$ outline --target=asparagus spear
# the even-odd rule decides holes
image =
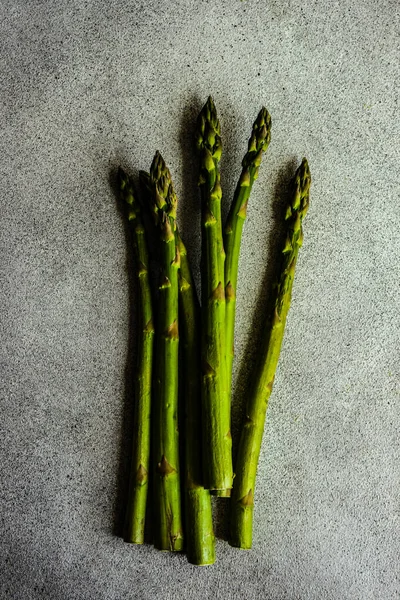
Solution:
[[[282,342],[287,315],[289,310],[296,262],[303,237],[302,228],[302,221],[308,209],[311,178],[307,160],[304,158],[294,177],[292,199],[286,213],[287,227],[287,237],[283,252],[283,264],[277,290],[274,309],[270,331],[264,341],[265,345],[254,378],[254,383],[247,402],[245,422],[242,431],[237,459],[235,483],[232,496],[231,523],[231,545],[244,549],[252,548],[252,536],[253,505],[256,473],[262,438],[267,407],[272,388]]]
[[[153,452],[155,463],[154,476],[155,546],[162,550],[179,551],[183,549],[182,519],[180,493],[180,478],[178,432],[178,359],[179,343],[178,320],[178,280],[179,258],[175,242],[175,225],[177,198],[172,185],[171,175],[161,155],[157,152],[151,166],[149,183],[152,201],[151,206],[160,243],[160,259],[162,275],[159,285],[159,294],[158,317],[156,331],[156,347],[154,387],[154,407]]]
[[[213,531],[211,501],[210,492],[204,488],[203,484],[201,458],[201,419],[200,386],[201,377],[200,368],[200,348],[198,339],[200,330],[200,307],[193,281],[186,248],[177,230],[176,241],[179,251],[180,258],[179,283],[180,324],[183,371],[184,404],[185,412],[185,498],[186,542],[188,559],[192,564],[201,565],[213,564],[215,560],[215,540]]]
[[[213,530],[210,492],[203,487],[201,457],[201,419],[200,386],[201,375],[200,370],[200,348],[198,339],[200,330],[200,306],[195,288],[185,245],[176,227],[175,238],[180,258],[180,267],[178,273],[180,342],[183,379],[185,425],[184,445],[185,449],[185,502],[186,540],[188,561],[193,564],[202,565],[213,564],[215,560],[215,539]],[[150,175],[142,170],[139,174],[141,183],[145,191],[149,194],[150,184]]]
[[[225,328],[224,255],[221,221],[221,199],[222,195],[218,165],[222,149],[220,134],[220,126],[213,100],[210,96],[198,118],[196,134],[196,144],[200,154],[200,174],[199,183],[202,201],[202,373],[203,443],[203,465],[206,488],[223,491],[232,489],[233,473],[231,451],[232,442],[230,428],[230,407],[227,385]]]
[[[232,366],[234,355],[234,336],[236,301],[236,291],[240,248],[243,225],[246,218],[247,205],[254,181],[258,178],[258,173],[262,158],[262,154],[266,151],[270,142],[271,118],[266,108],[262,107],[253,126],[252,133],[248,145],[248,150],[242,161],[242,172],[236,188],[232,204],[228,215],[224,233],[224,245],[226,254],[225,269],[226,324],[227,372],[229,393],[231,388]]]
[[[124,538],[126,542],[143,544],[147,495],[148,491],[148,479],[150,448],[151,379],[152,375],[152,364],[154,333],[152,303],[148,269],[148,255],[145,232],[142,220],[140,206],[137,201],[132,182],[122,169],[119,169],[118,176],[120,190],[122,199],[128,204],[127,216],[132,225],[138,298],[137,318],[137,360],[134,385],[135,399],[135,409],[132,456],[130,483],[124,529]]]

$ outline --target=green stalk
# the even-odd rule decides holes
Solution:
[[[271,393],[283,338],[286,320],[290,305],[296,263],[299,249],[303,240],[302,221],[308,209],[311,178],[307,160],[303,159],[294,179],[292,200],[286,212],[287,228],[287,237],[283,253],[283,263],[275,301],[271,327],[264,341],[264,346],[254,378],[254,383],[247,402],[245,421],[242,431],[237,460],[235,482],[232,497],[230,544],[243,549],[251,549],[255,481],[268,401]]]
[[[180,323],[183,375],[184,405],[185,421],[185,494],[186,540],[188,561],[196,565],[207,565],[215,563],[215,539],[213,529],[211,499],[209,490],[205,489],[203,485],[201,457],[201,413],[200,384],[201,380],[199,335],[200,327],[200,307],[192,276],[185,245],[176,230],[176,241],[180,257],[179,285]]]
[[[200,113],[197,124],[196,142],[200,155],[200,174],[199,183],[202,201],[202,382],[203,436],[203,468],[206,487],[213,490],[231,490],[233,475],[231,450],[232,444],[230,428],[230,405],[227,384],[225,326],[224,255],[221,221],[221,199],[222,195],[218,165],[222,149],[220,134],[220,126],[213,101],[210,97]]]
[[[124,541],[143,545],[147,496],[148,492],[148,479],[150,452],[150,428],[152,361],[153,356],[154,334],[152,302],[148,269],[148,255],[145,232],[143,225],[140,208],[136,198],[131,180],[120,168],[118,175],[121,196],[128,205],[127,217],[132,225],[134,250],[135,270],[137,285],[137,354],[134,385],[135,407],[132,456],[129,492],[124,527]]]
[[[155,525],[154,532],[155,546],[161,550],[179,551],[183,549],[182,517],[180,491],[179,440],[178,431],[178,363],[179,341],[178,318],[178,282],[179,254],[176,249],[175,238],[175,224],[177,199],[172,184],[170,173],[160,154],[156,153],[150,172],[150,185],[152,193],[152,209],[160,243],[160,262],[162,273],[159,289],[158,317],[156,331],[156,345],[154,391],[154,420],[153,453],[155,462],[154,477],[154,493]]]
[[[259,167],[262,159],[262,155],[267,149],[270,142],[271,133],[271,118],[266,108],[263,107],[253,125],[252,133],[248,145],[248,150],[242,161],[242,172],[236,188],[232,204],[228,215],[224,233],[224,245],[226,254],[225,269],[226,326],[228,392],[231,388],[232,369],[234,356],[234,337],[236,302],[236,294],[240,249],[243,225],[246,218],[247,206],[253,185],[258,176]]]

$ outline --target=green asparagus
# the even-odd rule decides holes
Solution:
[[[155,521],[154,534],[155,546],[162,550],[179,551],[183,549],[182,517],[180,491],[180,479],[178,425],[178,363],[179,341],[178,314],[178,280],[179,258],[175,241],[175,225],[177,201],[170,174],[161,155],[157,152],[151,165],[149,185],[152,210],[160,244],[160,262],[162,274],[159,285],[158,316],[156,327],[155,371],[154,384],[154,401],[153,454],[155,463],[154,474],[154,511]]]
[[[244,425],[241,436],[236,466],[236,473],[232,495],[230,544],[245,549],[251,548],[252,538],[253,507],[256,473],[262,438],[267,407],[272,388],[282,342],[287,315],[289,310],[297,256],[303,239],[302,222],[309,205],[309,191],[311,178],[307,160],[304,158],[294,178],[292,199],[286,213],[287,227],[287,237],[283,252],[283,263],[280,279],[278,284],[271,327],[265,340],[260,362],[255,373],[254,383],[247,402]]]
[[[184,439],[185,437],[185,505],[186,527],[186,549],[189,562],[198,565],[208,565],[215,563],[215,541],[212,520],[212,513],[210,492],[204,488],[203,483],[201,457],[201,418],[200,385],[201,380],[199,335],[200,331],[200,307],[193,281],[186,248],[177,230],[176,241],[180,257],[179,283],[180,321],[180,332],[183,367],[183,382],[185,425]]]
[[[131,179],[119,168],[118,179],[121,196],[128,206],[127,215],[132,225],[135,268],[135,272],[137,283],[137,360],[134,385],[135,408],[132,456],[130,482],[124,529],[124,538],[126,542],[143,544],[147,496],[148,492],[148,479],[150,452],[150,428],[152,362],[154,335],[152,302],[148,269],[148,254],[145,233],[142,220],[140,206],[137,200]]]
[[[247,205],[253,185],[258,176],[259,167],[262,159],[262,155],[267,149],[270,142],[271,132],[271,118],[266,108],[263,107],[253,125],[252,134],[248,144],[248,150],[242,161],[242,172],[236,188],[232,204],[228,215],[224,233],[224,245],[226,254],[225,269],[226,324],[227,372],[229,393],[231,388],[232,366],[234,355],[234,335],[236,304],[236,292],[240,249],[243,225],[246,218]]]
[[[221,222],[221,201],[222,195],[218,165],[222,150],[219,122],[214,103],[210,97],[199,115],[196,133],[196,143],[200,156],[200,176],[199,181],[202,203],[202,330],[202,398],[203,420],[203,467],[206,487],[213,490],[219,490],[227,495],[232,487],[233,474],[231,450],[232,444],[230,428],[230,406],[227,382],[225,327],[225,297],[224,266],[225,258]]]

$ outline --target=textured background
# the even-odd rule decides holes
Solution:
[[[308,0],[235,0],[109,1],[3,0],[0,10],[1,107],[0,166],[1,188],[1,463],[0,598],[20,600],[230,598],[391,600],[400,597],[399,554],[400,295],[399,176],[399,5],[397,0]],[[120,162],[133,173],[148,166],[157,147],[170,165],[181,200],[180,222],[196,271],[199,263],[199,202],[196,191],[196,166],[191,139],[194,117],[211,92],[216,100],[223,131],[222,183],[228,207],[252,123],[262,103],[268,107],[273,119],[272,141],[250,203],[241,254],[233,416],[235,435],[267,298],[273,278],[280,220],[288,182],[303,155],[308,156],[313,176],[311,207],[304,226],[305,240],[299,262],[291,311],[268,416],[258,475],[253,551],[240,552],[219,539],[217,565],[203,570],[189,565],[184,557],[156,552],[151,546],[131,547],[116,536],[124,495],[130,419],[129,360],[134,332],[129,325],[130,292],[126,230],[110,184],[110,174]],[[226,499],[215,503],[218,535],[226,536]]]

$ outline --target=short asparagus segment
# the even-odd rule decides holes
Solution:
[[[201,380],[199,335],[200,331],[200,307],[193,281],[186,248],[177,230],[176,239],[180,257],[179,285],[180,323],[180,333],[181,355],[183,370],[183,386],[185,425],[184,435],[185,439],[185,506],[186,528],[186,549],[189,562],[196,565],[209,565],[215,563],[215,539],[213,530],[211,501],[210,492],[203,487],[201,448],[201,413],[200,384]]]
[[[183,550],[183,544],[178,433],[178,362],[179,340],[178,317],[178,281],[179,255],[175,242],[175,224],[177,199],[172,184],[170,173],[161,155],[157,152],[151,166],[149,186],[151,191],[152,209],[160,243],[160,262],[162,273],[159,289],[155,358],[153,427],[154,485],[154,515],[155,519],[154,536],[155,546],[161,550],[178,551]]]
[[[152,363],[154,339],[153,313],[148,268],[148,255],[145,232],[143,225],[140,208],[135,195],[132,182],[121,168],[118,173],[119,187],[122,199],[128,204],[127,216],[132,225],[135,269],[137,284],[137,353],[134,387],[135,406],[132,456],[130,482],[124,529],[124,538],[126,542],[143,544],[146,508],[150,451],[150,426]]]
[[[231,490],[233,475],[231,451],[232,442],[230,428],[230,405],[227,384],[225,328],[224,254],[221,221],[221,199],[222,195],[218,165],[222,149],[219,124],[214,103],[211,96],[200,113],[197,124],[196,142],[200,155],[200,174],[199,183],[202,201],[202,366],[203,449],[203,466],[206,488],[218,490]]]
[[[244,549],[251,548],[252,540],[253,503],[257,468],[268,402],[271,393],[281,347],[287,315],[289,310],[297,256],[303,239],[302,222],[309,205],[309,191],[311,178],[307,160],[304,158],[294,178],[292,199],[286,213],[287,227],[287,237],[283,253],[283,265],[277,289],[274,311],[270,330],[264,341],[264,347],[254,377],[254,383],[247,402],[245,420],[241,436],[236,466],[236,473],[232,497],[230,540],[231,545]]]
[[[242,161],[242,172],[236,188],[232,204],[228,215],[224,233],[224,244],[226,256],[225,265],[226,326],[227,367],[228,391],[231,387],[232,367],[234,355],[234,335],[236,304],[236,292],[240,249],[243,225],[246,218],[247,206],[253,185],[258,176],[259,167],[261,163],[263,153],[267,150],[271,136],[271,118],[266,108],[262,107],[253,126],[252,133],[248,145],[248,150]]]

